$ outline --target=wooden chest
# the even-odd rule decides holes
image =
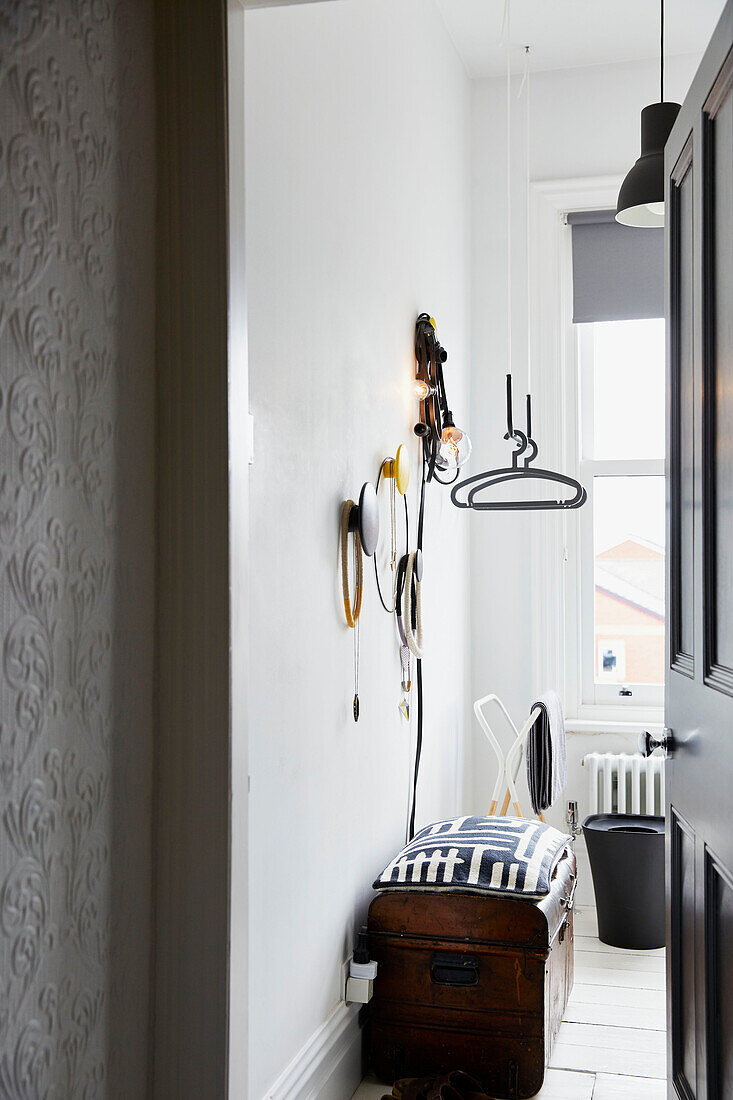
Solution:
[[[391,1083],[401,1076],[419,1076],[461,1069],[478,1078],[492,1097],[520,1100],[535,1096],[542,1086],[545,1070],[573,983],[573,898],[576,870],[574,854],[559,863],[550,895],[538,902],[516,897],[394,890],[380,892],[371,903],[368,921],[370,950],[379,967],[369,1011],[366,1043],[372,1069],[382,1081]]]

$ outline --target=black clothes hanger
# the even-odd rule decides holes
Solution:
[[[581,507],[587,501],[587,491],[577,480],[563,474],[530,465],[538,454],[538,447],[532,436],[531,395],[526,396],[526,433],[516,428],[513,422],[512,395],[512,379],[510,373],[507,377],[507,431],[504,438],[517,444],[512,454],[512,466],[483,472],[463,480],[454,486],[451,493],[452,502],[459,508],[471,508],[475,510],[545,510],[573,509]],[[478,495],[490,487],[501,483],[528,480],[560,484],[574,490],[573,495],[554,499],[478,500]],[[465,490],[469,490],[464,499],[459,499]],[[518,463],[522,456],[522,465]]]

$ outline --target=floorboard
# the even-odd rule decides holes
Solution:
[[[576,905],[574,913],[574,927],[576,936],[588,936],[596,938],[598,934],[596,910],[591,907],[581,907]]]
[[[579,948],[576,942],[575,960],[577,965],[597,967],[617,972],[622,971],[632,971],[638,973],[648,973],[665,974],[665,958],[656,955],[649,957],[621,953],[617,955],[612,955],[602,951],[595,951]]]
[[[610,1029],[598,1036],[597,1041],[599,1045],[595,1046],[556,1042],[550,1062],[551,1067],[570,1069],[586,1072],[602,1072],[611,1074],[622,1065],[625,1075],[635,1077],[664,1079],[666,1075],[666,1054],[657,1054],[646,1051],[626,1051],[621,1054],[607,1045],[609,1036],[614,1029]]]
[[[665,990],[633,989],[625,985],[614,986],[579,982],[576,975],[576,981],[571,994],[570,1003],[620,1005],[626,1007],[635,1007],[652,1011],[665,1010]]]
[[[666,1038],[664,1033],[656,1031],[650,1032],[626,1026],[616,1026],[609,1028],[603,1028],[596,1025],[570,1022],[562,1023],[556,1042],[577,1046],[602,1046],[611,1053],[632,1052],[666,1054]]]
[[[609,1075],[601,1073],[596,1076],[596,1082],[593,1100],[667,1100],[667,1087],[666,1080],[655,1080],[629,1077],[620,1075]]]
[[[617,957],[629,956],[647,958],[665,957],[665,948],[650,950],[642,950],[619,948],[603,943],[594,935],[582,935],[576,932],[575,937],[575,943],[576,951],[599,951]]]
[[[599,999],[587,1004],[571,999],[565,1013],[564,1020],[571,1023],[588,1024],[605,1027],[625,1027],[662,1032],[666,1031],[666,1011],[663,1003],[656,1009],[640,1008],[636,1006],[610,1004]]]
[[[584,966],[581,959],[576,959],[575,983],[598,986],[622,987],[627,989],[661,991],[665,990],[665,974],[648,971],[639,973],[594,966]]]
[[[382,1096],[389,1095],[390,1090],[389,1086],[375,1083],[373,1078],[368,1078],[362,1083],[357,1091],[353,1096],[353,1100],[381,1100]]]
[[[595,1082],[594,1074],[580,1073],[552,1068],[547,1071],[542,1089],[538,1095],[537,1100],[593,1100],[593,1093]]]

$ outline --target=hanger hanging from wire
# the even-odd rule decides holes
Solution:
[[[512,406],[512,377],[509,373],[506,378],[507,392],[507,431],[504,438],[513,440],[517,445],[512,453],[511,466],[485,471],[460,482],[452,489],[451,498],[456,507],[480,510],[546,510],[573,509],[582,506],[587,499],[587,491],[577,480],[565,474],[531,465],[538,453],[538,447],[532,436],[531,394],[526,396],[526,433],[514,426]],[[480,500],[477,496],[488,488],[503,483],[530,480],[562,485],[573,490],[573,495],[553,498]],[[460,495],[467,490],[464,500]]]
[[[525,70],[519,93],[525,96],[526,222],[527,312],[527,367],[526,432],[515,427],[513,414],[512,343],[512,251],[511,228],[512,201],[511,188],[511,49],[510,0],[506,0],[501,38],[506,42],[507,207],[507,352],[509,371],[506,382],[507,428],[504,438],[516,444],[511,459],[511,465],[482,472],[459,482],[452,488],[451,497],[454,506],[479,510],[541,510],[574,509],[582,506],[587,500],[587,490],[575,479],[565,474],[531,465],[538,455],[538,446],[533,437],[532,426],[530,312],[531,284],[530,255],[530,172],[531,106],[530,47],[525,46]],[[503,483],[529,481],[565,486],[573,492],[549,498],[523,499],[480,499],[480,494],[492,487]]]

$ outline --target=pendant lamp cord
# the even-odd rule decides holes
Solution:
[[[506,158],[507,222],[507,366],[509,375],[513,375],[512,322],[512,217],[511,174],[512,134],[511,99],[511,21],[510,0],[505,0],[501,39],[506,49],[506,138],[507,154]],[[530,153],[531,147],[531,94],[530,45],[524,47],[524,72],[517,96],[525,95],[525,185],[526,253],[526,302],[527,314],[526,321],[527,343],[527,395],[531,394],[531,235],[531,195],[530,191],[531,169]]]
[[[511,82],[512,77],[511,62],[511,19],[510,0],[505,0],[501,37],[506,50],[506,182],[507,254],[506,258],[507,278],[507,366],[509,375],[513,375],[512,318],[512,197],[511,174],[512,139]],[[526,191],[525,197],[526,238],[527,352],[527,394],[531,394],[531,349],[530,328],[531,282],[530,237],[531,206],[530,185],[531,103],[530,70],[530,46],[525,46],[523,77],[517,93],[517,99],[524,93],[526,98],[525,115],[525,157]]]
[[[506,0],[504,15],[504,25],[503,29],[506,45],[506,186],[507,196],[506,205],[507,227],[507,252],[506,256],[507,274],[507,357],[508,374],[512,374],[512,233],[511,229],[512,219],[511,180],[511,24],[510,1]]]
[[[659,0],[659,102],[664,104],[665,98],[665,0]]]
[[[531,139],[531,84],[530,61],[530,47],[525,45],[525,69],[523,83],[526,100],[525,109],[525,123],[526,215],[526,302],[527,316],[526,321],[527,343],[527,395],[531,395],[531,271],[531,196],[530,192],[531,166],[530,161]],[[531,434],[531,426],[527,424],[527,434]]]
[[[413,781],[413,794],[410,818],[408,830],[408,842],[414,838],[415,832],[416,799],[421,756],[423,735],[423,693],[422,660],[416,660],[416,669],[418,709],[417,718],[417,737]]]

